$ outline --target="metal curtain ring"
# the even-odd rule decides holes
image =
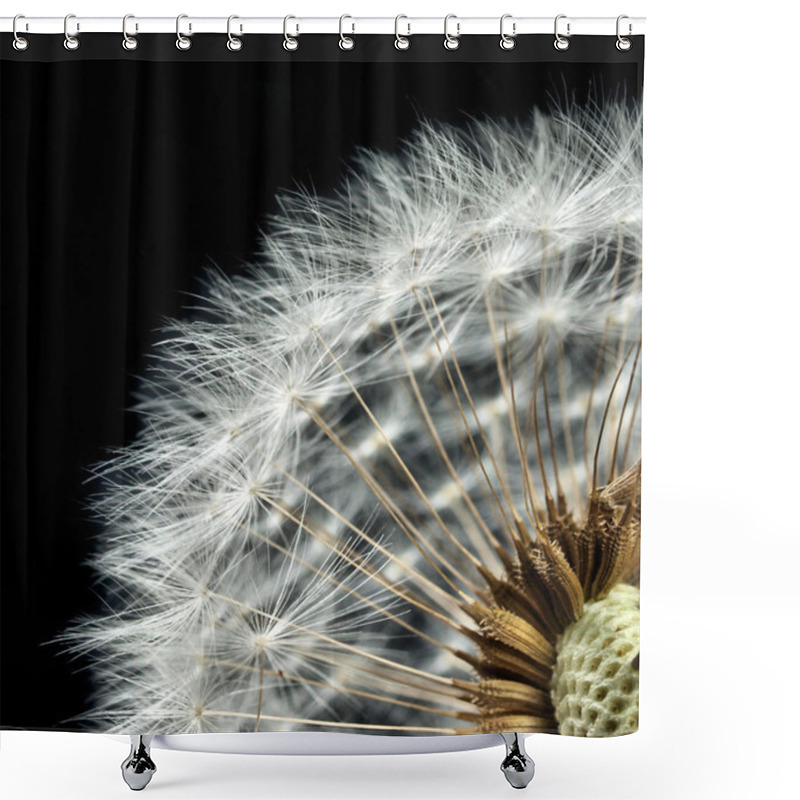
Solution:
[[[30,44],[26,38],[19,36],[17,29],[17,23],[19,19],[25,19],[24,15],[18,14],[13,19],[12,27],[13,37],[13,41],[12,45],[16,51],[23,51],[27,49]],[[26,32],[28,27],[26,22]]]
[[[568,21],[566,27],[567,33],[566,37],[559,33],[559,20],[568,18],[564,14],[560,14],[555,17],[554,28],[554,33],[555,37],[554,44],[555,49],[562,51],[569,49],[570,44],[569,37],[571,33],[571,23]]]
[[[227,26],[227,32],[228,40],[226,45],[229,51],[235,52],[241,50],[243,43],[241,38],[234,37],[231,32],[231,24],[234,19],[239,19],[238,15],[232,15],[228,17]],[[240,33],[243,27],[240,24]]]
[[[291,15],[287,15],[284,19],[283,29],[284,39],[283,46],[286,51],[293,51],[297,49],[299,45],[298,39],[288,35],[288,21],[291,19],[297,19]],[[296,22],[296,36],[299,32],[299,26]]]
[[[616,37],[617,35],[616,48],[620,51],[624,52],[631,49],[632,43],[630,39],[622,36],[621,33],[621,20],[630,18],[626,15],[621,15],[617,17],[616,28]],[[629,22],[628,27],[628,34],[632,34],[632,26]]]
[[[407,31],[406,36],[401,36],[399,33],[399,19],[407,19],[406,15],[402,14],[395,17],[395,40],[394,45],[396,49],[401,51],[409,49],[411,43],[409,38],[411,34],[410,23],[407,22]]]
[[[511,14],[505,14],[501,16],[500,23],[500,45],[501,49],[508,50],[514,49],[516,45],[516,41],[514,37],[516,36],[516,23],[512,22],[512,33],[510,36],[505,33],[504,28],[505,19],[513,18]]]
[[[343,14],[339,20],[339,45],[340,49],[349,51],[353,49],[355,45],[354,39],[350,36],[345,36],[343,32],[343,23],[345,19],[353,19],[349,14]],[[351,33],[355,33],[355,24],[351,22]]]
[[[457,15],[453,14],[449,14],[445,17],[444,24],[444,47],[449,50],[455,50],[459,48],[460,44],[459,35],[460,37],[460,21],[456,21],[456,35],[452,36],[448,30],[448,24],[450,19],[457,19]]]
[[[191,48],[192,44],[191,39],[181,34],[180,26],[181,20],[189,16],[186,14],[179,14],[176,19],[176,47],[180,50],[185,51]],[[189,23],[189,28],[190,34],[192,29],[191,23]]]
[[[137,49],[139,43],[137,38],[134,36],[129,36],[127,32],[127,21],[130,19],[135,18],[133,14],[128,14],[123,17],[122,28],[123,39],[122,42],[122,47],[128,51],[132,51]],[[138,31],[138,22],[135,26],[135,30]]]
[[[64,39],[63,46],[68,50],[72,51],[77,50],[80,45],[79,39],[75,36],[71,36],[68,31],[68,23],[71,18],[76,18],[76,14],[67,14],[64,19]],[[79,22],[76,26],[76,32],[79,31]]]

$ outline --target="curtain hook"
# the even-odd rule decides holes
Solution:
[[[228,17],[227,26],[227,37],[228,35],[227,47],[230,51],[235,52],[241,50],[243,43],[241,38],[234,37],[231,32],[231,24],[234,19],[239,19],[238,15],[232,15]],[[242,25],[240,25],[240,33],[242,30]]]
[[[354,39],[350,36],[345,36],[343,32],[343,23],[345,19],[353,19],[349,14],[343,14],[339,20],[339,45],[340,49],[349,51],[353,49],[355,45]],[[351,22],[351,33],[355,33],[355,24]]]
[[[448,30],[448,24],[450,19],[457,19],[457,15],[453,14],[449,14],[445,17],[444,24],[444,47],[449,50],[455,50],[459,48],[460,44],[459,38],[460,34],[460,21],[457,20],[456,25],[456,32],[455,36],[451,35]]]
[[[19,36],[17,28],[17,23],[19,19],[24,19],[25,15],[19,14],[13,18],[12,28],[13,36],[13,48],[18,51],[23,51],[27,49],[30,44],[26,38]],[[26,33],[28,29],[28,23],[26,23]]]
[[[616,43],[616,48],[620,51],[624,52],[631,49],[632,43],[630,39],[622,36],[621,33],[621,20],[630,18],[626,15],[621,15],[617,18],[616,29],[617,40]],[[632,24],[628,22],[628,35],[632,34]]]
[[[399,33],[399,19],[408,19],[406,15],[400,14],[395,19],[395,40],[394,45],[397,50],[408,50],[411,44],[409,38],[411,34],[410,25],[407,21],[407,31],[406,36],[401,36]]]
[[[135,18],[133,14],[128,14],[123,17],[122,28],[123,39],[122,42],[122,46],[125,50],[132,51],[137,49],[139,42],[135,35],[131,37],[127,32],[127,20]],[[138,22],[135,25],[135,29],[138,33]]]
[[[500,19],[500,47],[505,50],[512,50],[516,45],[515,37],[516,35],[516,22],[512,22],[512,33],[509,37],[504,31],[504,24],[506,19],[512,18],[512,14],[503,14]]]
[[[284,19],[283,29],[284,39],[283,46],[286,51],[293,51],[297,49],[299,45],[298,39],[288,35],[288,20],[297,18],[291,15],[287,15]],[[299,32],[299,26],[296,22],[296,36]]]
[[[567,33],[565,37],[559,33],[559,20],[568,18],[567,15],[560,14],[555,17],[554,28],[554,33],[555,37],[554,44],[555,49],[562,51],[569,49],[570,44],[569,37],[571,34],[571,23],[568,21],[566,27]]]
[[[68,23],[71,18],[76,18],[76,14],[67,14],[64,19],[64,39],[63,46],[68,50],[72,51],[77,50],[80,45],[79,39],[75,36],[71,36],[68,31]],[[80,31],[79,23],[76,23],[76,32]]]
[[[179,14],[176,19],[176,33],[177,37],[176,42],[176,47],[180,50],[185,51],[191,48],[192,44],[191,39],[181,34],[180,26],[181,20],[188,17],[188,14]],[[191,33],[192,28],[190,22],[189,26],[189,30]]]

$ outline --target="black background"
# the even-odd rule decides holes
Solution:
[[[192,302],[187,293],[200,291],[204,266],[215,265],[233,274],[253,258],[276,206],[275,193],[301,185],[325,194],[336,185],[358,145],[393,151],[422,118],[460,123],[471,116],[515,118],[568,97],[581,103],[624,92],[630,101],[641,95],[643,40],[637,37],[630,53],[617,53],[612,36],[575,39],[566,54],[554,51],[552,36],[521,37],[514,51],[501,51],[496,37],[465,37],[459,51],[445,52],[440,37],[414,37],[410,52],[397,53],[391,37],[357,37],[353,52],[340,52],[335,36],[303,36],[297,52],[288,55],[274,36],[247,37],[241,53],[228,53],[223,35],[196,36],[191,50],[180,54],[171,35],[144,36],[139,51],[124,52],[118,35],[88,34],[75,54],[65,51],[59,36],[32,36],[26,53],[12,51],[9,36],[0,43],[0,329],[2,485],[2,532],[0,543],[0,728],[82,730],[67,718],[86,709],[90,683],[89,672],[45,643],[79,614],[101,608],[85,560],[99,531],[87,511],[89,467],[103,458],[109,448],[130,442],[137,432],[135,415],[126,411],[160,324]]]

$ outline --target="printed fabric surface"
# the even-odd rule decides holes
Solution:
[[[496,36],[466,36],[457,51],[443,48],[441,37],[418,35],[401,51],[390,36],[356,36],[353,49],[342,51],[335,36],[305,35],[292,53],[274,35],[247,38],[240,51],[230,51],[222,34],[197,37],[189,51],[177,50],[174,36],[153,33],[134,53],[119,47],[119,36],[95,34],[70,53],[57,36],[33,36],[25,53],[1,44],[0,89],[16,106],[2,117],[2,641],[0,727],[121,733],[185,733],[316,730],[404,735],[540,732],[596,737],[634,733],[639,719],[639,628],[643,36],[622,52],[611,35],[577,37],[561,52],[549,36],[522,36],[511,51],[501,49]]]

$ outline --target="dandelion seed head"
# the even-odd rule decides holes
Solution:
[[[634,580],[638,553],[640,265],[641,127],[638,109],[613,105],[535,114],[520,122],[476,121],[460,127],[423,124],[396,155],[363,151],[338,192],[324,199],[302,190],[284,196],[249,275],[207,277],[202,319],[169,323],[136,406],[144,424],[140,437],[94,470],[103,487],[93,506],[105,529],[93,562],[109,610],[79,622],[60,639],[77,655],[90,657],[98,688],[90,718],[100,726],[170,733],[381,724],[400,732],[555,730],[559,725],[549,687],[559,636],[615,587]]]

